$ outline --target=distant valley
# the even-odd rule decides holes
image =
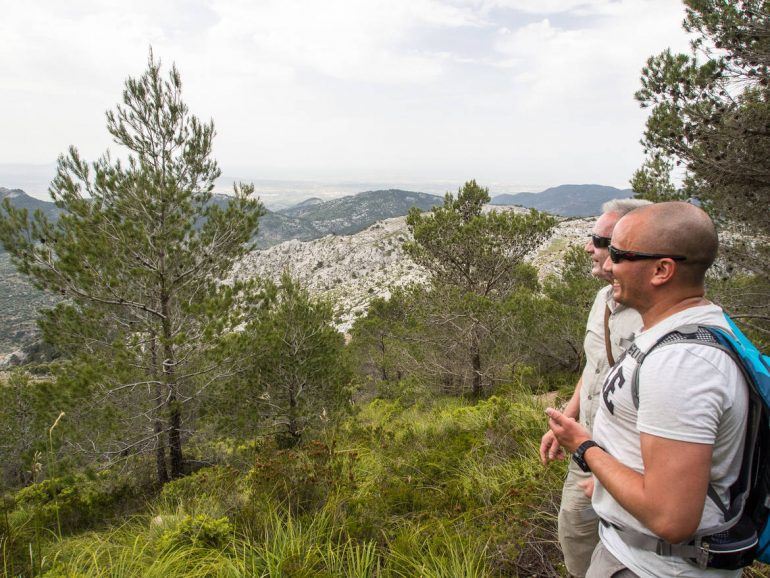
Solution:
[[[340,329],[348,328],[356,316],[363,314],[373,296],[387,296],[393,287],[425,279],[425,275],[402,253],[401,244],[409,236],[404,217],[412,206],[427,211],[443,202],[443,197],[425,193],[390,189],[360,193],[325,201],[318,198],[311,198],[289,208],[269,212],[261,219],[256,242],[257,249],[235,268],[234,276],[262,275],[276,278],[286,268],[306,284],[312,292],[334,300],[337,305]],[[0,364],[4,356],[33,340],[36,334],[35,318],[39,309],[52,306],[58,299],[34,288],[14,268],[7,253],[0,247],[0,309],[3,313],[0,328]],[[605,199],[631,196],[631,191],[593,185],[565,185],[536,194],[498,195],[492,199],[493,209],[512,202],[521,206],[538,208],[559,215],[596,215]],[[582,241],[593,220],[573,220],[562,222],[553,239],[532,258],[543,272],[551,271],[568,244]],[[61,213],[54,203],[36,199],[17,189],[0,188],[0,201],[7,197],[14,206],[41,210],[52,220]],[[213,202],[223,205],[229,201],[226,195],[215,195]]]

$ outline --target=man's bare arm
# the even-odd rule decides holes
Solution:
[[[583,456],[596,478],[623,507],[656,535],[672,543],[678,543],[692,536],[696,531],[701,518],[709,482],[712,452],[712,445],[678,441],[642,433],[640,437],[644,475],[622,464],[600,448],[589,448]],[[549,408],[549,424],[560,444],[570,451],[574,451],[581,443],[590,438],[585,429],[573,420]]]

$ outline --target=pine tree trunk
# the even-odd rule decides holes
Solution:
[[[176,384],[171,385],[171,393],[169,401],[169,439],[171,476],[172,480],[183,476],[183,460],[181,436],[181,412],[179,407],[176,389]]]
[[[289,422],[288,426],[292,441],[292,445],[296,445],[300,441],[301,434],[299,430],[297,410],[297,405],[298,405],[293,384],[289,389]]]
[[[163,331],[163,346],[164,354],[163,369],[166,386],[168,390],[168,415],[169,425],[168,430],[170,457],[170,476],[172,480],[183,476],[183,460],[181,434],[181,412],[178,399],[178,384],[176,380],[175,365],[175,356],[173,347],[171,343],[172,331],[170,320],[170,309],[167,297],[161,300],[161,307],[164,317],[162,325]]]
[[[380,336],[380,344],[379,344],[381,355],[381,379],[384,381],[388,381],[388,376],[386,368],[386,348],[385,344],[384,337]]]
[[[481,399],[483,392],[481,366],[480,340],[475,328],[472,333],[471,356],[471,362],[473,374],[472,379],[472,390],[471,394],[473,399]]]
[[[155,451],[156,457],[156,469],[159,484],[163,485],[169,481],[166,458],[166,446],[164,442],[163,429],[163,424],[160,418],[160,408],[156,411],[156,417],[153,425],[153,429],[156,437],[156,447]],[[153,379],[156,381],[156,401],[158,408],[162,407],[160,402],[163,398],[163,388],[159,378],[157,347],[157,337],[153,335],[151,341],[151,362]]]

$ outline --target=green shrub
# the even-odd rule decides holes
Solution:
[[[344,458],[336,456],[334,449],[315,439],[299,447],[289,449],[267,448],[258,456],[253,467],[247,474],[245,483],[248,495],[252,498],[267,495],[284,504],[295,512],[310,511],[321,507],[335,488],[346,479],[339,477],[344,464]]]
[[[41,526],[52,529],[60,523],[62,531],[73,531],[113,517],[126,511],[139,497],[140,491],[128,478],[121,476],[112,476],[107,473],[90,477],[81,474],[48,479],[21,489],[14,495],[17,509],[29,511]]]
[[[207,549],[223,550],[231,546],[233,537],[233,528],[226,517],[216,519],[206,515],[199,515],[195,516],[185,516],[176,526],[165,531],[158,541],[158,549],[162,551],[187,547]]]
[[[233,498],[237,498],[237,486],[239,482],[240,474],[236,469],[226,466],[213,466],[201,469],[194,473],[165,484],[161,493],[161,499],[172,509],[181,508],[189,512],[195,511],[202,502],[218,502],[225,511],[240,504],[231,504]]]

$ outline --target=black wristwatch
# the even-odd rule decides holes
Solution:
[[[603,448],[593,440],[589,439],[582,443],[575,451],[572,455],[572,459],[576,462],[583,472],[591,472],[589,465],[585,462],[584,456],[585,452],[591,447],[598,447],[604,451],[604,448]]]

